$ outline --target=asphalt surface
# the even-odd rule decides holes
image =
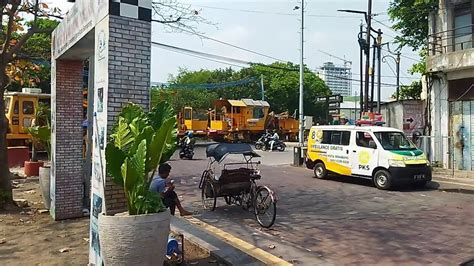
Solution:
[[[269,230],[261,229],[253,215],[237,206],[227,206],[223,199],[218,199],[218,208],[213,212],[203,210],[201,203],[201,192],[198,188],[201,172],[206,169],[208,161],[205,157],[204,147],[197,147],[195,159],[191,161],[175,159],[169,163],[173,166],[172,175],[176,181],[176,189],[185,207],[198,213],[194,217],[221,229],[258,247],[295,264],[312,265],[316,264],[393,265],[422,265],[426,264],[457,265],[474,257],[474,195],[463,193],[452,193],[431,188],[422,189],[404,188],[394,191],[379,191],[368,181],[345,177],[332,177],[326,180],[313,179],[311,170],[291,166],[293,159],[292,149],[282,152],[260,152],[263,157],[255,159],[262,162],[261,170],[262,178],[258,183],[268,185],[279,195],[276,224]],[[236,156],[228,159],[235,160]]]

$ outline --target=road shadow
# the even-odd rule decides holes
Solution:
[[[369,187],[376,189],[375,185],[374,185],[372,180],[362,178],[346,176],[339,175],[333,174],[329,174],[327,178],[323,179],[322,180],[346,183],[351,184]],[[394,185],[392,191],[405,192],[411,192],[430,191],[439,190],[440,184],[436,182],[430,181],[426,186],[422,187],[417,187],[413,184],[409,182],[404,182]],[[445,190],[448,192],[449,189]],[[474,194],[474,191],[471,192]],[[458,192],[461,193],[463,192]]]

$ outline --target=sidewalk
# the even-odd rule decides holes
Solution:
[[[442,191],[453,192],[457,192],[470,194],[474,194],[474,171],[461,171],[457,170],[453,171],[454,170],[434,168],[433,171],[433,177],[432,181],[428,186]]]

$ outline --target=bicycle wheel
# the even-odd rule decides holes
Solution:
[[[208,180],[206,180],[203,185],[202,188],[202,200],[203,208],[207,210],[214,211],[216,207],[216,198],[217,200],[215,189],[213,184]]]
[[[256,195],[254,201],[254,210],[257,221],[262,227],[266,228],[270,228],[274,224],[276,217],[276,203],[272,195],[272,191],[266,187],[259,187],[256,192]]]

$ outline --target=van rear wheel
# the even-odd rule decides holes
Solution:
[[[323,179],[327,177],[327,171],[324,164],[325,163],[319,162],[315,164],[314,169],[314,177],[319,179]]]
[[[386,170],[381,169],[374,173],[373,179],[375,186],[379,189],[384,190],[388,190],[392,188],[392,184],[393,182],[391,174]]]

